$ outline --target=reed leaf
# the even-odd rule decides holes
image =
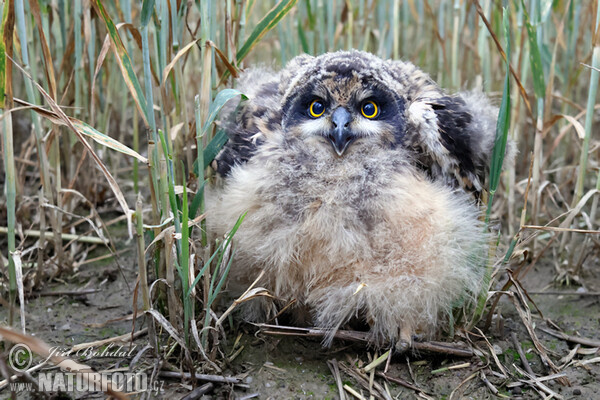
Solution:
[[[501,105],[499,111],[497,124],[496,128],[495,143],[492,154],[490,169],[489,199],[486,214],[486,223],[489,222],[492,206],[494,196],[500,181],[500,177],[502,170],[508,137],[508,133],[510,125],[511,106],[510,95],[510,71],[509,64],[511,48],[510,47],[510,29],[508,11],[504,8],[503,22],[504,34],[506,42],[506,68]]]
[[[265,34],[276,26],[279,21],[292,9],[297,2],[297,0],[282,0],[266,14],[264,18],[258,23],[248,38],[237,52],[236,57],[238,65],[258,43]]]
[[[117,28],[103,6],[101,0],[96,0],[93,4],[98,14],[102,17],[110,37],[113,51],[124,80],[137,106],[144,121],[148,126],[148,109],[145,98],[135,72],[134,72],[132,63],[128,53],[123,44],[118,32]]]
[[[107,135],[100,132],[86,123],[73,117],[67,116],[68,119],[78,132],[83,135],[89,137],[99,144],[112,149],[116,151],[136,158],[142,162],[147,163],[147,159],[135,151],[131,149],[122,143],[114,139]],[[28,107],[43,117],[55,124],[64,126],[68,126],[66,121],[54,112],[19,99],[15,99],[15,103]]]

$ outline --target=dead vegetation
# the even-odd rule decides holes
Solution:
[[[264,2],[250,0],[204,1],[79,1],[4,0],[2,5],[0,84],[3,164],[0,179],[5,195],[0,198],[0,293],[1,333],[0,390],[10,394],[9,380],[32,381],[48,349],[42,343],[15,331],[50,340],[53,334],[29,327],[37,309],[27,307],[41,293],[50,308],[54,297],[84,299],[110,289],[110,281],[125,280],[128,293],[130,333],[77,344],[97,347],[119,342],[144,343],[128,360],[130,368],[146,372],[152,380],[176,379],[193,399],[211,391],[217,396],[251,396],[245,378],[265,365],[240,373],[235,359],[250,351],[244,340],[235,315],[236,304],[269,293],[252,286],[241,298],[223,305],[222,295],[235,248],[235,229],[226,237],[214,242],[204,232],[203,187],[213,174],[208,166],[227,138],[213,123],[223,103],[240,93],[230,88],[239,71],[249,64],[281,65],[300,52],[316,53],[356,47],[382,56],[411,60],[449,90],[482,88],[503,105],[498,128],[498,149],[510,134],[519,152],[500,175],[502,159],[497,155],[490,179],[486,218],[497,237],[489,256],[490,287],[474,310],[468,310],[452,340],[446,337],[444,343],[415,343],[413,356],[374,353],[365,345],[363,332],[339,331],[339,346],[358,341],[362,354],[336,352],[325,357],[338,398],[393,398],[402,392],[421,398],[476,396],[564,398],[568,385],[587,385],[580,372],[598,376],[598,317],[591,314],[581,336],[575,326],[555,320],[541,311],[550,297],[563,296],[559,301],[597,311],[598,299],[598,155],[596,95],[600,64],[599,2],[578,0],[502,2],[488,0],[424,1],[321,0]],[[24,342],[39,355],[28,371],[15,371],[9,362],[10,342]],[[59,292],[48,290],[54,283],[71,280],[92,263],[102,267],[96,286],[68,285]],[[316,348],[321,334],[317,329],[266,325],[259,327],[263,338],[277,334],[312,337]],[[442,374],[451,374],[451,388],[441,389],[430,383]],[[412,368],[424,359],[429,370],[425,378]],[[547,347],[551,336],[561,341],[556,351]],[[599,392],[599,385],[585,386]]]

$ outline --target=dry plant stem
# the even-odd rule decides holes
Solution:
[[[470,375],[466,378],[455,388],[453,390],[450,394],[448,398],[449,400],[453,400],[455,398],[455,394],[459,392],[460,388],[468,382],[477,377],[479,373],[484,367],[479,369],[475,372]]]
[[[530,229],[547,231],[560,232],[585,233],[583,234],[600,234],[600,230],[590,230],[570,228],[559,227],[545,226],[527,225],[523,225],[522,228],[525,229]]]
[[[374,360],[363,369],[366,374],[379,365],[387,361],[391,354],[391,350],[389,350],[382,355]]]
[[[455,364],[450,366],[437,369],[431,371],[431,374],[437,374],[437,373],[449,371],[459,369],[467,368],[472,365],[468,361],[467,363]]]
[[[511,338],[513,342],[513,344],[519,355],[521,362],[523,365],[525,369],[530,375],[535,376],[535,374],[531,368],[531,367],[523,351],[521,344],[518,340],[516,334],[513,332],[511,332]]]
[[[531,153],[530,155],[530,161],[527,185],[525,191],[523,208],[521,212],[520,223],[520,228],[514,236],[511,242],[512,251],[521,240],[522,227],[525,223],[527,214],[528,196],[531,185],[533,165],[533,158]],[[491,306],[484,326],[484,331],[487,331],[491,325],[493,315],[503,293],[507,291],[512,286],[513,282],[512,279],[508,279],[507,281],[499,292],[494,302]],[[507,253],[503,260],[503,265],[509,262],[512,253]]]
[[[331,359],[333,360],[327,360],[327,364],[333,376],[336,383],[338,389],[339,399],[342,400],[346,400],[346,397],[344,391],[343,385],[339,368],[339,365],[336,359]]]
[[[9,114],[4,117],[2,122],[3,152],[5,175],[6,207],[8,228],[4,228],[8,236],[7,256],[8,260],[9,290],[9,301],[10,305],[14,305],[16,300],[17,292],[17,280],[15,262],[13,254],[16,248],[15,243],[16,234],[15,230],[16,226],[16,199],[15,168],[13,147],[12,126],[12,116]],[[12,312],[13,308],[9,307],[9,325],[14,325],[14,316]],[[5,7],[9,8],[9,3],[5,3]],[[0,111],[1,116],[4,111]]]
[[[527,292],[531,295],[543,295],[566,296],[572,296],[591,297],[595,297],[600,296],[600,292],[575,292],[553,291],[529,291]]]
[[[379,383],[373,382],[372,387],[371,386],[369,377],[365,374],[361,372],[357,369],[347,365],[343,361],[338,365],[342,371],[353,378],[370,393],[371,396],[375,396],[380,399],[388,400],[392,400],[385,390]]]
[[[214,326],[220,326],[224,320],[237,306],[243,302],[250,292],[256,285],[264,275],[264,269],[250,286],[246,290],[242,295],[235,300],[232,304],[219,318]]]
[[[493,39],[497,47],[497,48],[506,63],[506,54],[492,28],[491,25],[487,19],[484,12],[479,3],[478,0],[472,0],[476,8],[477,12],[480,16]],[[519,88],[520,93],[524,103],[527,109],[529,116],[532,116],[533,114],[530,103],[529,103],[527,91],[524,88],[518,75],[512,66],[509,61],[509,68],[512,75]]]
[[[137,338],[142,336],[148,333],[148,329],[144,328],[134,333],[133,334],[129,333],[114,337],[92,342],[78,344],[73,346],[70,351],[72,352],[76,352],[79,350],[86,349],[92,347],[97,347],[102,346],[106,344],[117,342],[121,342],[126,343]]]
[[[84,290],[62,291],[50,292],[46,292],[46,291],[38,293],[37,295],[42,297],[47,296],[82,296],[99,292],[102,290],[100,289],[82,289]]]
[[[493,386],[493,385],[487,378],[484,372],[482,371],[480,371],[480,378],[488,388],[494,395],[499,396],[500,394],[497,388]],[[503,397],[507,397],[504,395],[500,396]]]
[[[422,389],[401,378],[393,377],[382,372],[377,372],[377,375],[389,381],[415,391],[416,392],[422,392]]]
[[[195,400],[200,398],[207,393],[211,392],[214,388],[214,387],[213,383],[208,383],[194,389],[188,394],[181,399],[182,400]]]
[[[226,383],[241,384],[242,382],[241,378],[218,376],[220,375],[209,375],[205,374],[195,373],[194,376],[197,380],[213,382],[220,383]],[[180,378],[189,379],[193,376],[188,372],[164,371],[160,371],[159,376],[166,378]]]
[[[553,373],[559,373],[559,369],[549,357],[547,354],[546,350],[541,343],[535,333],[530,312],[524,295],[521,288],[520,284],[509,275],[509,278],[513,281],[516,291],[515,295],[511,296],[511,299],[534,345],[543,363],[551,369]],[[566,378],[562,377],[557,380],[564,386],[570,386],[570,381]]]
[[[142,293],[143,311],[145,312],[151,308],[151,304],[147,276],[148,276],[145,257],[145,245],[143,227],[143,222],[142,201],[141,194],[138,193],[138,198],[136,204],[135,220],[136,228],[136,241],[138,257],[138,265],[139,287]],[[149,337],[153,348],[156,354],[158,354],[158,342],[155,330],[154,320],[151,316],[146,314],[146,322],[148,323]],[[132,319],[132,329],[135,329],[135,318]]]
[[[493,347],[487,338],[479,328],[475,327],[475,329],[479,332],[480,338],[481,336],[484,340],[489,350],[489,352],[497,366],[503,376],[503,378],[507,378],[508,374],[498,358],[498,357],[495,352]]]
[[[547,394],[550,398],[563,399],[559,394],[553,391],[547,386],[542,383],[540,378],[539,379],[534,376],[532,376],[525,371],[519,368],[517,365],[513,364],[514,368],[521,374],[525,376],[531,380],[529,381],[521,380],[521,382],[527,383],[533,387],[537,387],[543,392]],[[559,382],[563,379],[567,378],[563,375],[557,375],[556,377]]]
[[[355,398],[359,400],[366,400],[363,396],[347,384],[344,384],[343,388]]]
[[[595,340],[566,334],[558,331],[537,326],[539,327],[536,328],[546,333],[557,338],[565,340],[573,343],[577,343],[586,346],[592,347],[596,347],[596,348],[600,347],[600,341]]]
[[[94,244],[106,244],[109,242],[97,237],[89,237],[73,234],[61,233],[60,238],[64,241],[75,241],[83,243]],[[49,238],[54,238],[54,234],[51,232],[42,232],[35,230],[24,230],[23,233],[26,236],[36,237],[40,237],[44,235]],[[4,227],[0,227],[0,234],[6,234],[9,229]]]
[[[411,345],[411,349],[417,352],[427,352],[443,354],[460,357],[471,357],[474,353],[469,349],[460,346],[462,345],[431,341],[429,342],[419,342],[413,341]],[[321,338],[330,332],[319,329],[311,328],[302,328],[277,325],[261,324],[257,324],[263,334],[287,336],[296,336]],[[367,332],[352,331],[342,330],[338,330],[333,337],[336,339],[368,343],[369,337]]]

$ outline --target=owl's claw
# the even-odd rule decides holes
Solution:
[[[407,326],[403,326],[400,330],[400,337],[398,341],[395,346],[396,352],[401,354],[407,351],[411,347],[412,341],[412,337],[413,329]]]
[[[395,346],[395,350],[397,354],[402,354],[406,352],[411,346],[411,343],[404,340],[403,338],[399,339]]]

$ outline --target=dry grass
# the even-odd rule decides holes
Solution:
[[[591,134],[597,126],[596,95],[600,64],[598,2],[573,0],[506,2],[507,10],[492,0],[418,1],[319,0],[266,2],[252,0],[200,1],[118,1],[62,2],[4,0],[3,7],[0,79],[3,169],[0,180],[7,195],[0,198],[0,243],[3,250],[0,284],[4,306],[10,310],[7,324],[28,331],[24,298],[43,289],[45,282],[75,271],[99,245],[119,263],[118,250],[111,225],[125,222],[138,252],[139,285],[142,301],[134,313],[146,313],[152,345],[184,370],[193,370],[199,363],[208,370],[219,373],[225,364],[220,348],[226,335],[215,306],[231,265],[233,233],[217,243],[210,243],[203,229],[203,186],[213,175],[207,166],[226,140],[212,123],[224,103],[239,92],[224,89],[235,85],[232,79],[247,65],[279,66],[303,51],[313,54],[356,47],[382,56],[408,59],[430,73],[441,85],[453,89],[482,89],[504,106],[498,136],[509,135],[517,144],[518,154],[500,176],[501,150],[494,158],[487,217],[493,226],[502,225],[490,261],[490,284],[508,293],[526,326],[533,326],[521,281],[540,259],[553,265],[557,283],[585,284],[584,267],[598,258],[598,140]],[[488,327],[500,295],[487,296],[484,292],[471,322],[483,317]],[[537,389],[549,394],[535,376],[528,378]],[[386,397],[384,386],[377,387],[379,395]],[[536,345],[542,357],[552,360]]]

